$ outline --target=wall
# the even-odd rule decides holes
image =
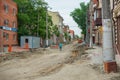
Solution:
[[[22,48],[26,48],[26,39],[28,39],[28,48],[39,48],[40,46],[40,38],[39,37],[27,36],[21,36],[21,42],[20,40],[21,46]]]
[[[0,33],[3,33],[3,35],[0,35],[2,40],[3,40],[2,43],[4,44],[2,44],[0,43],[2,45],[4,45],[4,48],[6,45],[6,47],[10,45],[18,45],[17,36],[17,32],[13,31],[11,31],[11,29],[16,28],[17,29],[18,28],[17,25],[17,10],[18,12],[17,8],[17,4],[14,2],[12,1],[14,0],[0,0],[0,26],[3,27],[4,25],[4,28],[10,28],[10,30],[1,29],[3,30],[0,29]],[[5,11],[5,5],[9,6],[8,7],[8,12]],[[5,23],[5,20],[8,20],[9,22],[9,23],[6,27]],[[9,35],[8,40],[7,40],[5,36],[7,33]],[[13,8],[15,11],[15,15],[13,12]],[[15,25],[14,27],[13,23],[14,21]],[[14,34],[15,36],[16,39],[14,39]]]
[[[59,12],[56,12],[48,11],[48,13],[52,18],[53,25],[56,25],[57,26],[60,33],[60,38],[59,36],[60,41],[63,41],[63,19],[60,15]],[[56,36],[52,36],[55,37],[53,39],[55,42],[53,43],[58,43],[58,41]],[[62,38],[62,39],[61,40],[61,38]],[[57,40],[57,41],[56,41],[56,40]]]

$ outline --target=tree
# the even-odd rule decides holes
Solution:
[[[58,38],[60,35],[60,33],[58,29],[57,25],[55,25],[51,26],[52,35],[53,34],[55,34]]]
[[[71,12],[70,17],[71,15],[74,20],[78,25],[78,28],[79,26],[82,30],[82,34],[86,34],[86,14],[88,7],[88,3],[87,5],[83,2],[81,3],[80,4],[80,8],[76,8],[75,10]]]
[[[39,36],[38,35],[42,38],[45,39],[46,35],[46,17],[47,15],[48,17],[48,22],[49,26],[48,24],[49,27],[52,23],[52,21],[50,17],[51,16],[48,16],[47,11],[48,5],[44,0],[13,0],[17,3],[18,7],[18,16],[17,14],[18,18],[18,39],[20,39],[20,36],[26,35],[37,36],[35,35]],[[48,32],[50,32],[49,30]]]

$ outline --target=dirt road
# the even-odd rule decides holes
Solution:
[[[38,54],[35,54],[23,59],[15,58],[11,60],[10,60],[0,63],[0,80],[106,80],[108,79],[103,79],[103,75],[100,75],[100,73],[96,71],[91,67],[89,65],[90,60],[87,60],[87,59],[83,57],[82,59],[78,59],[71,63],[69,58],[71,54],[72,47],[77,43],[75,41],[73,44],[65,45],[62,51],[60,51],[57,49],[48,49],[41,54],[40,52],[39,54],[39,49],[36,53]]]

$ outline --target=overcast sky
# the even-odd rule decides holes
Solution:
[[[64,19],[64,23],[65,25],[69,25],[71,30],[72,29],[76,32],[74,33],[80,35],[81,31],[77,26],[77,25],[74,21],[70,15],[70,11],[71,13],[75,8],[79,8],[80,6],[80,2],[86,2],[86,3],[90,1],[88,0],[45,0],[52,9],[50,10],[53,11],[58,11],[63,18]]]

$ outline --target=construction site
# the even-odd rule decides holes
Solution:
[[[36,49],[31,52],[31,51],[18,52],[14,52],[0,55],[0,80],[120,80],[119,68],[117,71],[117,73],[114,73],[112,72],[108,74],[109,73],[104,72],[102,63],[101,54],[98,53],[101,53],[102,49],[98,47],[92,48],[87,48],[85,45],[79,44],[75,41],[73,43],[66,45],[65,44],[62,51],[58,50],[60,49],[42,48]]]

